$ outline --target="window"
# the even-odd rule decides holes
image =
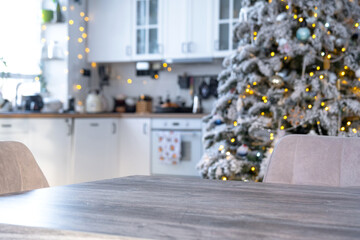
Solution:
[[[35,77],[41,73],[40,68],[41,44],[41,0],[0,0],[0,58],[3,58],[7,65],[6,67],[0,64],[0,72],[7,72],[6,77],[0,81],[0,89],[5,99],[14,100],[16,92],[16,87],[18,83],[25,82],[34,82]],[[39,91],[39,84],[35,83],[32,87],[27,84],[27,91]]]

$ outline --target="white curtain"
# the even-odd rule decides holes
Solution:
[[[40,67],[39,67],[41,51],[41,0],[0,0],[0,58],[3,58],[7,62],[7,66],[5,69],[0,65],[0,72],[4,71],[15,74],[36,75],[40,73]]]

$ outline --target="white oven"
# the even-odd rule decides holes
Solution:
[[[151,141],[152,145],[151,172],[154,175],[168,175],[191,176],[200,176],[196,168],[197,163],[200,161],[202,154],[202,129],[201,127],[202,123],[201,119],[173,119],[166,118],[162,119],[152,119],[152,132]],[[181,156],[177,164],[168,164],[161,161],[159,149],[162,145],[159,141],[159,137],[164,135],[164,133],[168,133],[172,131],[176,133],[180,138],[181,142],[180,146]]]

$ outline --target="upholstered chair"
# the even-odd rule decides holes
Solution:
[[[279,140],[275,147],[269,163],[267,171],[264,177],[264,182],[307,185],[340,186],[360,186],[360,138],[350,138],[306,135],[288,135]]]
[[[38,165],[29,149],[23,144],[18,142],[0,142],[0,194],[30,190],[40,188],[49,187],[48,183],[44,175]]]

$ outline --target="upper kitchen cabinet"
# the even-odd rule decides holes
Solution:
[[[212,57],[213,44],[212,17],[213,7],[212,0],[185,0],[179,1],[169,0],[165,0],[164,5],[166,10],[164,14],[165,16],[165,20],[163,25],[165,34],[164,38],[165,44],[165,59],[169,60],[183,58],[208,58]]]
[[[132,0],[133,7],[132,8],[135,16],[133,24],[134,28],[133,32],[135,41],[133,44],[134,48],[133,49],[134,60],[160,60],[163,58],[164,46],[162,42],[162,25],[163,19],[162,14],[163,4],[164,0]]]
[[[224,57],[232,53],[235,48],[236,50],[237,44],[233,40],[233,26],[238,22],[240,7],[241,9],[241,0],[215,0],[214,14],[216,22],[214,36],[214,57]]]
[[[132,35],[133,27],[129,19],[133,19],[132,10],[134,0],[88,0],[88,7],[89,20],[88,25],[88,45],[91,51],[89,53],[88,60],[92,62],[114,62],[131,61],[133,57],[133,40]]]

